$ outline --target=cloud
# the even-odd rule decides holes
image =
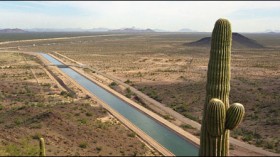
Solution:
[[[211,31],[215,21],[221,17],[232,19],[235,21],[246,19],[250,21],[250,16],[245,16],[239,17],[233,15],[244,10],[251,12],[256,12],[261,9],[268,10],[272,8],[276,8],[280,10],[280,2],[250,2],[219,1],[215,2],[209,1],[198,2],[192,1],[160,1],[156,2],[148,1],[133,2],[129,1],[105,2],[86,2],[72,2],[68,5],[74,5],[82,10],[86,10],[96,15],[95,20],[95,24],[98,25],[117,27],[134,26],[145,27],[162,28],[172,30],[177,30],[184,27],[190,28],[201,31]]]
[[[0,17],[3,22],[1,23],[8,23],[2,20],[8,20],[10,25],[14,25],[20,27],[24,26],[27,27],[32,25],[38,27],[42,27],[43,26],[51,28],[64,27],[80,27],[85,28],[100,27],[117,28],[134,26],[144,28],[154,28],[165,29],[173,31],[183,28],[188,28],[200,31],[212,31],[215,22],[219,17],[227,18],[234,23],[238,23],[238,31],[249,30],[254,30],[268,29],[269,25],[279,28],[280,24],[276,22],[279,18],[280,2],[274,1],[270,2],[266,1],[199,1],[102,1],[56,1],[33,2],[25,2],[23,6],[36,6],[37,10],[35,9],[36,14],[28,14],[28,11],[23,11],[5,10],[5,18],[0,9]],[[260,23],[259,27],[249,28],[250,22],[253,23],[258,22],[263,23],[262,21],[269,22],[265,25]],[[272,10],[270,9],[276,10],[270,14],[277,12],[278,17],[274,14],[273,18],[266,13]],[[21,18],[25,18],[29,23],[25,23]],[[260,16],[254,16],[254,20],[252,17],[255,13]],[[14,20],[9,20],[10,17]]]
[[[90,24],[91,19],[87,17],[77,18],[70,17],[64,16],[56,16],[39,13],[33,14],[35,13],[26,13],[10,12],[0,11],[0,17],[1,21],[5,21],[5,25],[1,25],[3,29],[4,28],[78,28],[82,26],[87,26],[85,25]]]

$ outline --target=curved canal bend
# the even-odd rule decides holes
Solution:
[[[70,68],[63,68],[57,67],[62,71],[78,83],[100,99],[122,115],[152,138],[163,146],[175,155],[178,156],[198,156],[198,148],[191,143],[168,128],[160,124],[155,120],[147,115],[138,110],[101,87],[97,85],[93,82],[89,80],[72,69]],[[41,53],[42,56],[55,65],[65,65],[47,54]]]

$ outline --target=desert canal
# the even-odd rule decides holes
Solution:
[[[158,122],[144,113],[133,107],[126,102],[117,97],[101,87],[96,84],[70,68],[65,68],[58,66],[59,69],[73,79],[78,83],[100,99],[107,104],[116,111],[126,118],[136,126],[139,128],[175,155],[178,156],[198,156],[198,148],[190,142],[184,138],[180,136],[170,129],[163,125]],[[55,65],[65,65],[51,56],[45,53],[41,53],[43,57]]]

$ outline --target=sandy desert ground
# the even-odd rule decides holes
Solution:
[[[39,148],[38,137],[44,137],[46,144],[46,155],[52,155],[107,155],[160,155],[157,151],[151,148],[134,133],[121,123],[95,101],[91,99],[62,75],[52,67],[48,67],[68,88],[66,89],[60,84],[56,80],[41,63],[38,59],[33,56],[12,52],[0,52],[0,78],[1,82],[0,101],[0,114],[1,120],[0,127],[1,131],[0,152],[1,155],[27,155],[36,156],[39,152]],[[74,96],[71,92],[75,93]]]
[[[156,100],[162,103],[185,116],[200,123],[202,116],[202,108],[204,103],[207,67],[209,55],[209,48],[205,47],[191,47],[184,45],[187,42],[195,41],[210,35],[209,33],[201,33],[197,34],[187,33],[151,33],[149,34],[129,34],[118,36],[100,36],[84,38],[78,38],[58,40],[35,41],[8,43],[0,46],[0,48],[11,47],[9,50],[33,51],[41,51],[50,53],[57,52],[100,71],[114,76],[126,83],[131,85]],[[280,38],[280,34],[243,34],[246,36],[257,41],[266,47],[261,49],[245,48],[236,48],[232,50],[231,71],[231,84],[230,103],[237,102],[244,104],[246,111],[246,115],[244,121],[238,128],[231,132],[231,136],[238,139],[274,152],[280,153],[280,139],[279,135],[280,117],[280,93],[280,61],[280,49],[279,44]],[[115,85],[108,79],[106,83],[116,90],[135,100],[134,94],[128,89],[121,86]],[[199,131],[187,125],[181,124],[177,124],[196,135],[199,136]],[[168,119],[176,123],[174,119],[167,115],[161,115]],[[86,72],[94,74],[96,72],[85,68]],[[234,150],[240,149],[232,147],[231,149]],[[107,79],[101,78],[104,82]]]

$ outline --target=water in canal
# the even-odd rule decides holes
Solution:
[[[138,110],[101,87],[86,78],[70,68],[61,68],[59,69],[68,75],[78,83],[100,99],[107,104],[116,111],[118,112],[143,131],[171,152],[177,156],[198,156],[198,148],[191,143],[175,133],[152,118]],[[64,64],[47,54],[42,53],[43,58],[44,57],[52,63],[56,65],[62,65]]]

